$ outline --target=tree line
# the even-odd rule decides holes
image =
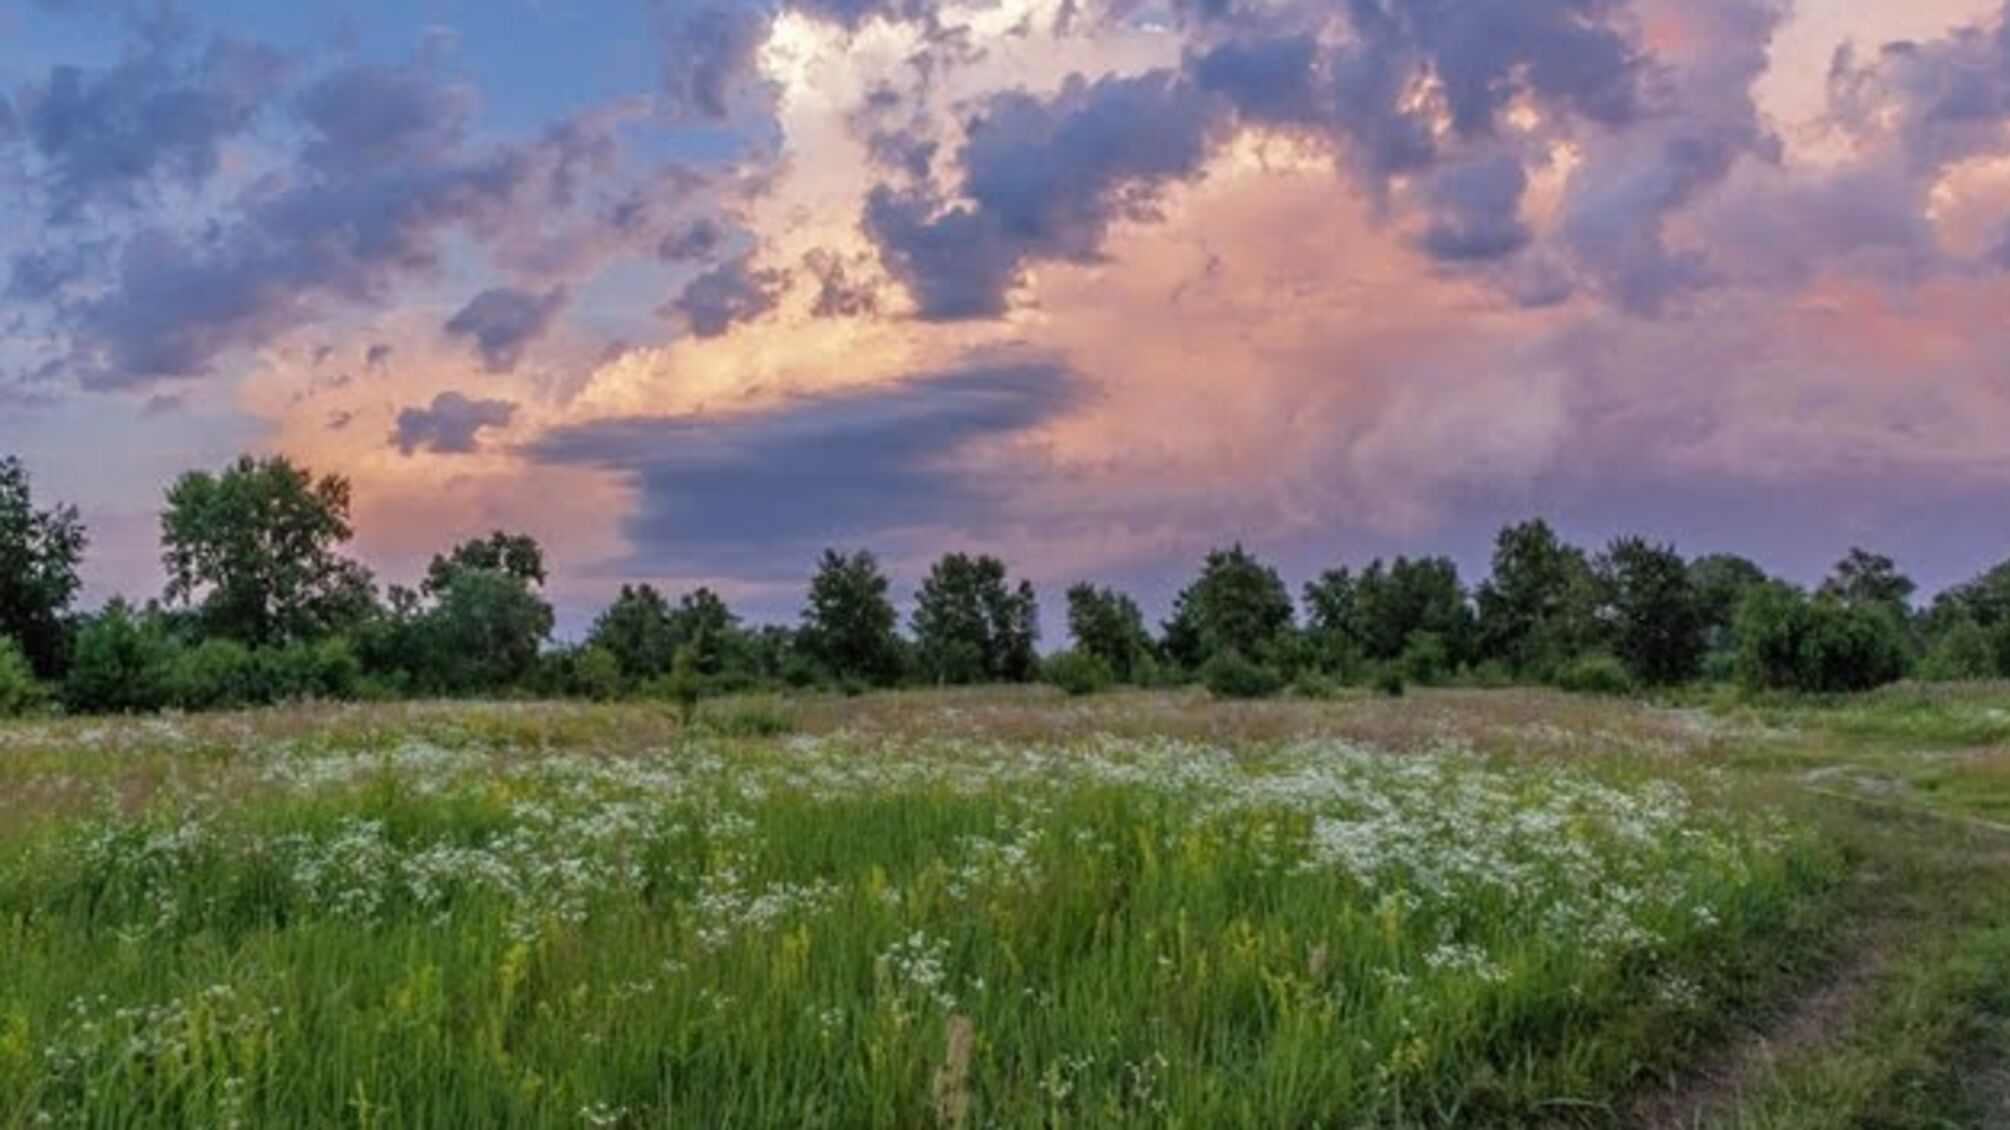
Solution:
[[[554,647],[543,548],[528,535],[501,531],[442,550],[414,586],[384,586],[341,549],[351,537],[349,483],[338,475],[317,476],[284,457],[243,457],[216,472],[188,472],[167,489],[160,521],[165,591],[142,606],[120,598],[91,613],[75,611],[87,534],[74,506],[37,507],[20,460],[0,457],[0,714],[56,705],[74,712],[219,709],[295,699],[516,694],[671,698],[688,706],[705,693],[767,687],[876,687],[1050,681],[1073,693],[1200,682],[1222,697],[1254,697],[1365,684],[1396,694],[1409,684],[1548,684],[1597,693],[1719,680],[1757,691],[1828,693],[1867,689],[1904,678],[1971,679],[2010,675],[2010,561],[1915,608],[1915,586],[1891,559],[1855,548],[1812,593],[1768,574],[1748,559],[1722,553],[1688,560],[1670,546],[1625,536],[1594,553],[1568,543],[1538,519],[1499,532],[1488,577],[1469,588],[1447,557],[1403,557],[1325,571],[1294,595],[1276,570],[1239,545],[1211,552],[1156,632],[1127,593],[1084,583],[1065,590],[1068,648],[1042,657],[1037,592],[995,557],[950,553],[936,561],[917,591],[904,631],[889,579],[872,552],[827,550],[817,563],[797,626],[748,625],[706,587],[671,598],[648,584],[625,585],[577,646]]]

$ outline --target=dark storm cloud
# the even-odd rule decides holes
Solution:
[[[1076,382],[1066,370],[1048,363],[989,364],[916,378],[891,387],[800,399],[777,408],[742,415],[612,419],[554,430],[533,445],[532,457],[547,464],[595,467],[628,474],[638,489],[638,501],[624,524],[638,560],[694,568],[723,567],[760,573],[791,573],[801,567],[798,559],[829,543],[866,539],[888,531],[946,525],[976,528],[991,520],[1009,484],[984,480],[952,467],[952,458],[975,442],[1014,436],[1065,410],[1076,398]]]
[[[469,339],[487,372],[507,373],[515,370],[527,348],[546,333],[569,298],[562,285],[542,294],[511,287],[491,288],[478,293],[443,325],[444,331],[452,337]]]
[[[898,193],[881,185],[869,198],[864,223],[892,274],[908,289],[924,319],[949,320],[997,315],[1026,261],[1038,259],[1093,261],[1110,224],[1121,217],[1148,215],[1153,188],[1192,175],[1204,158],[1219,119],[1210,97],[1170,70],[1088,82],[1076,77],[1051,100],[1013,91],[990,98],[959,154],[964,173],[959,193],[971,203],[947,207],[922,192]]]
[[[166,16],[148,21],[117,62],[101,70],[61,64],[19,92],[21,129],[39,161],[34,174],[44,187],[50,218],[60,222],[75,221],[88,207],[134,205],[160,182],[197,186],[218,171],[223,143],[246,130],[279,88],[285,67],[283,58],[270,48],[222,35],[212,36],[198,51],[189,47],[190,34],[178,21]],[[0,124],[0,139],[12,132]]]
[[[698,338],[710,338],[722,335],[735,324],[754,320],[774,309],[787,282],[787,273],[774,270],[755,270],[751,264],[751,256],[742,256],[712,269],[694,278],[666,308],[667,313],[680,317]]]
[[[476,451],[479,431],[507,426],[515,414],[515,403],[501,399],[472,399],[450,390],[436,396],[429,407],[407,407],[399,413],[390,443],[408,457],[420,449],[439,454],[466,454]]]
[[[66,311],[78,366],[93,387],[118,387],[208,372],[217,356],[234,348],[252,347],[323,315],[328,302],[376,302],[399,278],[436,268],[447,231],[457,230],[481,239],[503,235],[512,216],[526,209],[542,214],[559,203],[579,161],[590,160],[593,141],[562,125],[529,142],[474,149],[466,144],[460,93],[407,73],[365,66],[328,77],[301,97],[301,115],[310,132],[303,163],[260,179],[241,194],[231,219],[190,234],[158,226],[139,231],[121,250],[110,289]],[[381,98],[390,109],[383,119],[372,118]]]

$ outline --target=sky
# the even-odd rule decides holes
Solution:
[[[995,552],[1057,599],[1077,579],[1127,586],[1158,610],[1209,547],[1241,540],[1298,578],[1397,552],[1451,554],[1474,576],[1501,524],[1538,514],[1587,545],[1632,532],[1812,580],[1853,544],[1891,552],[1931,591],[2010,556],[2010,38],[2004,0],[301,0],[0,0],[0,450],[24,458],[42,497],[77,503],[93,531],[87,599],[159,592],[158,506],[174,474],[274,451],[353,481],[355,552],[386,581],[410,582],[433,552],[496,527],[528,530],[545,544],[565,630],[575,633],[623,582],[715,587],[754,619],[788,619],[824,546],[874,548],[906,593],[941,551]]]

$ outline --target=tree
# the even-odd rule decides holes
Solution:
[[[66,648],[68,611],[80,588],[78,568],[88,539],[75,507],[63,506],[38,511],[33,503],[29,479],[19,458],[0,457],[0,635],[13,637],[30,665],[42,678],[53,678],[61,672]]]
[[[1639,538],[1616,539],[1598,560],[1596,570],[1605,593],[1615,653],[1637,680],[1648,685],[1669,685],[1695,678],[1700,673],[1706,645],[1703,610],[1686,562],[1672,547],[1653,545]]]
[[[900,676],[901,644],[895,630],[898,615],[888,595],[890,585],[875,556],[867,550],[848,555],[832,549],[824,552],[810,587],[799,638],[803,652],[833,678],[888,686]]]
[[[499,572],[517,579],[529,587],[541,587],[547,579],[541,546],[530,535],[496,530],[487,537],[462,542],[447,555],[436,555],[430,563],[420,590],[427,595],[434,595],[450,581],[456,572],[470,568]]]
[[[1356,633],[1368,658],[1382,662],[1398,660],[1409,648],[1414,636],[1427,633],[1437,637],[1449,665],[1456,666],[1469,659],[1474,626],[1472,610],[1454,562],[1442,557],[1412,559],[1399,557],[1389,566],[1376,559],[1359,576],[1355,584]]]
[[[555,622],[552,609],[521,576],[502,569],[463,566],[443,575],[434,595],[435,604],[424,616],[425,631],[434,668],[428,681],[438,689],[458,693],[495,690],[520,684],[536,671],[540,649]]]
[[[143,617],[122,600],[115,599],[80,625],[69,670],[62,689],[65,704],[73,713],[153,711],[166,704],[165,676],[173,652],[149,617]]]
[[[258,647],[315,638],[357,623],[369,614],[375,599],[368,572],[335,551],[349,539],[350,484],[334,474],[317,479],[282,456],[260,459],[244,456],[220,473],[189,472],[169,489],[161,523],[169,600],[198,606],[205,631]]]
[[[1127,683],[1137,682],[1151,660],[1154,647],[1139,607],[1131,597],[1113,589],[1101,588],[1086,583],[1073,586],[1066,592],[1068,628],[1077,650],[1102,662],[1117,680]]]
[[[918,662],[928,679],[938,683],[968,683],[982,681],[1025,682],[1037,676],[1037,599],[1029,583],[1010,584],[1005,565],[995,557],[950,553],[937,561],[920,587],[912,620]]]
[[[1819,594],[1849,604],[1877,606],[1891,610],[1903,621],[1910,613],[1910,599],[1917,587],[1913,580],[1901,572],[1891,558],[1853,547],[1824,583]]]
[[[1517,673],[1546,679],[1564,663],[1595,648],[1600,629],[1596,616],[1596,590],[1590,566],[1582,550],[1563,542],[1545,522],[1539,519],[1504,528],[1497,537],[1490,578],[1477,590],[1477,650],[1479,658],[1500,661]]]
[[[1689,568],[1692,584],[1696,590],[1704,623],[1707,650],[1714,655],[1732,650],[1737,646],[1735,627],[1739,611],[1745,598],[1768,579],[1764,571],[1748,559],[1730,554],[1711,554],[1692,561]]]
[[[1209,552],[1199,577],[1176,597],[1172,619],[1165,626],[1166,647],[1171,658],[1190,670],[1197,670],[1214,656],[1232,651],[1253,662],[1267,662],[1277,654],[1293,628],[1295,610],[1290,594],[1277,572],[1237,544],[1229,549]]]
[[[1904,631],[1889,606],[1878,603],[1851,603],[1830,592],[1811,600],[1799,590],[1780,582],[1768,582],[1749,593],[1738,617],[1739,674],[1746,687],[1757,690],[1789,690],[1813,693],[1837,693],[1871,689],[1903,677],[1906,657]]]
[[[707,587],[701,587],[680,597],[677,608],[669,615],[668,623],[674,649],[689,648],[693,653],[693,661],[702,676],[715,677],[725,672],[732,662],[739,643],[738,619],[719,595]]]
[[[1342,567],[1328,570],[1303,587],[1303,601],[1306,612],[1306,632],[1316,665],[1329,672],[1345,670],[1364,652],[1359,634],[1359,617],[1357,583],[1351,571]]]
[[[671,622],[671,609],[662,595],[649,584],[623,585],[616,599],[596,620],[587,637],[586,646],[601,650],[612,657],[624,679],[639,682],[667,673],[676,652],[676,635]]]

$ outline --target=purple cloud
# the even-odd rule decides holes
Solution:
[[[438,394],[428,407],[407,407],[399,413],[391,439],[391,444],[408,457],[421,449],[437,454],[467,454],[477,450],[479,433],[485,429],[506,427],[514,417],[517,405],[505,399],[471,399],[454,390]]]
[[[514,371],[527,348],[547,332],[569,298],[563,286],[539,294],[512,287],[491,288],[478,293],[444,324],[444,331],[452,337],[469,339],[488,373],[506,373]]]

